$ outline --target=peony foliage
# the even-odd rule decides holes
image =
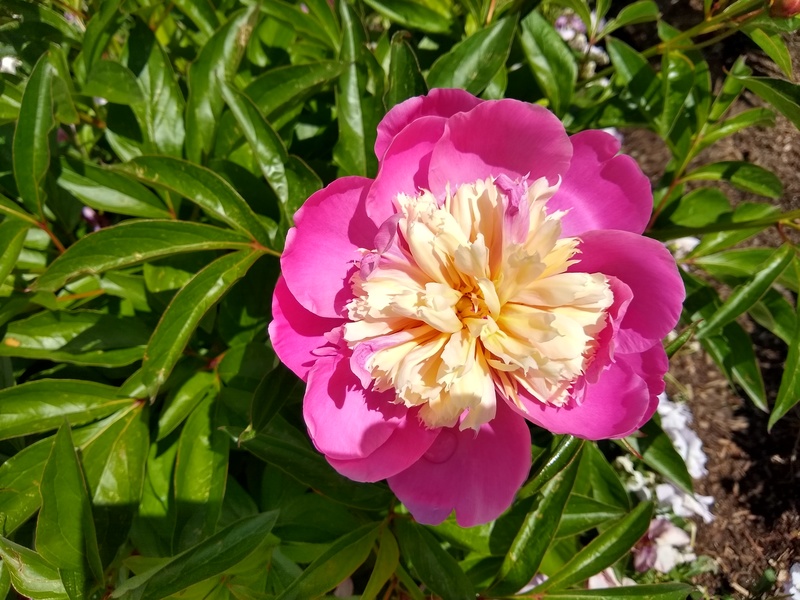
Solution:
[[[159,598],[307,599],[331,595],[361,598],[685,598],[692,587],[677,581],[636,578],[646,564],[675,565],[658,554],[664,530],[683,540],[653,504],[631,494],[612,465],[622,455],[668,482],[671,492],[692,498],[692,475],[655,412],[670,357],[688,343],[703,345],[735,388],[778,422],[800,399],[800,315],[791,297],[799,292],[800,266],[790,234],[800,215],[775,208],[783,186],[774,174],[751,161],[704,162],[703,149],[748,127],[772,125],[778,112],[800,127],[800,96],[782,35],[800,27],[794,2],[706,1],[695,25],[680,31],[663,19],[652,0],[611,7],[609,2],[460,0],[64,1],[2,0],[0,18],[0,593],[40,599]],[[715,89],[703,48],[731,36],[749,36],[787,78],[759,76],[740,57]],[[743,315],[775,334],[790,348],[778,396],[769,402]],[[663,142],[670,159],[660,180],[649,181],[615,136],[646,128]],[[739,246],[767,228],[781,231],[781,246]],[[731,104],[743,93],[760,98],[760,106],[732,115]],[[732,206],[719,182],[751,194],[748,201]],[[616,582],[616,589],[586,591],[597,580]],[[644,47],[634,31],[651,32],[653,45]]]

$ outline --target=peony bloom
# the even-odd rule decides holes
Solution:
[[[684,295],[675,262],[662,244],[641,236],[653,207],[649,184],[632,159],[617,155],[619,143],[606,132],[588,131],[569,137],[558,119],[544,108],[514,100],[482,101],[463,91],[441,89],[395,106],[380,123],[375,150],[380,160],[377,178],[344,177],[313,195],[297,213],[281,259],[282,275],[275,289],[270,337],[280,359],[307,383],[303,414],[314,444],[336,470],[354,480],[370,482],[384,479],[420,523],[439,523],[453,511],[463,527],[488,522],[508,508],[530,469],[529,421],[552,432],[596,439],[627,436],[654,413],[668,363],[660,341],[675,326]]]

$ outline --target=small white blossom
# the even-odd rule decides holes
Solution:
[[[658,508],[669,510],[675,515],[686,518],[697,516],[701,518],[705,523],[709,523],[713,521],[715,516],[709,511],[714,501],[713,497],[696,494],[692,495],[686,493],[669,483],[666,483],[657,485],[655,490],[657,503]]]
[[[17,74],[17,68],[22,64],[20,60],[15,57],[11,56],[5,56],[0,59],[0,73]]]
[[[696,556],[691,548],[691,538],[685,531],[672,523],[668,518],[656,518],[651,522],[647,534],[638,542],[633,551],[635,569],[639,572],[644,572],[652,568],[661,573],[667,573],[679,564],[695,560]]]
[[[677,259],[682,259],[689,255],[700,243],[700,238],[688,236],[674,239],[667,243],[668,248],[671,250]]]
[[[800,563],[795,563],[791,565],[789,573],[790,576],[788,581],[783,585],[783,593],[789,597],[789,600],[800,600]]]
[[[663,393],[659,398],[658,412],[661,418],[661,424],[664,431],[672,442],[674,447],[686,464],[689,474],[695,479],[704,477],[707,473],[706,466],[707,458],[702,448],[702,442],[695,432],[689,427],[692,421],[692,415],[688,405],[673,402]]]
[[[588,589],[603,589],[626,586],[636,585],[635,581],[627,577],[623,577],[621,581],[611,567],[609,567],[599,573],[590,577],[587,583]]]

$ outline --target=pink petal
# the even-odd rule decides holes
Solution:
[[[406,416],[394,430],[389,438],[372,453],[362,459],[346,460],[340,460],[327,457],[328,462],[341,474],[353,480],[365,482],[374,482],[391,477],[407,469],[421,458],[436,440],[440,430],[436,429],[427,429],[417,416],[417,410],[409,410]]]
[[[424,456],[408,469],[388,479],[391,488],[418,522],[426,524],[439,524],[455,509],[457,522],[464,527],[486,523],[496,518],[510,506],[516,493],[528,475],[530,467],[530,433],[524,420],[500,402],[495,419],[481,427],[477,434],[472,430],[459,431],[457,427],[442,429],[435,442]]]
[[[429,177],[431,191],[437,196],[442,195],[448,182],[453,190],[458,185],[504,174],[513,180],[529,176],[530,182],[545,176],[553,184],[568,171],[573,148],[560,121],[543,107],[514,100],[486,101],[469,111],[454,115],[448,121],[444,135],[433,151]]]
[[[573,401],[562,408],[543,404],[532,398],[526,392],[520,393],[520,399],[528,413],[526,418],[555,434],[568,434],[587,439],[593,440],[625,437],[643,425],[652,415],[657,405],[657,395],[663,391],[663,378],[668,366],[663,348],[655,346],[641,354],[617,354],[615,362],[604,371],[597,382],[578,385],[580,402]]]
[[[621,322],[619,331],[615,341],[617,352],[630,353],[645,350],[664,338],[677,324],[685,294],[684,287],[674,258],[660,242],[631,233],[622,231],[601,230],[587,232],[581,235],[579,262],[571,267],[570,271],[593,273],[597,272],[618,278],[632,290],[633,297]]]
[[[396,196],[401,193],[414,197],[421,188],[428,188],[428,169],[433,148],[442,136],[446,122],[445,118],[428,116],[419,118],[408,125],[392,140],[382,160],[376,179],[369,192],[367,200],[367,213],[377,223],[382,223],[396,212],[393,201]]]
[[[344,306],[352,297],[350,278],[354,270],[354,261],[360,258],[358,248],[370,248],[378,229],[377,225],[366,215],[364,202],[372,180],[360,177],[345,177],[335,181],[325,188],[313,194],[295,214],[296,227],[289,230],[285,249],[281,258],[282,272],[289,289],[302,306],[313,313],[322,317],[339,317],[345,314]]]
[[[625,155],[617,155],[621,143],[613,136],[598,129],[579,133],[570,137],[573,147],[572,161],[558,191],[548,203],[548,211],[569,210],[562,222],[564,236],[575,236],[587,231],[602,229],[624,230],[639,234],[646,228],[653,206],[653,202],[650,182],[633,159]]]
[[[616,339],[622,321],[633,296],[630,288],[616,277],[608,277],[609,283],[613,296],[613,302],[607,312],[607,326],[602,330],[597,338],[597,348],[591,363],[586,370],[585,377],[587,382],[594,383],[608,364],[612,362],[616,351]]]
[[[406,421],[407,407],[393,403],[395,396],[392,392],[380,393],[365,389],[350,369],[349,360],[340,355],[320,358],[310,370],[303,405],[303,412],[310,436],[318,450],[330,458],[341,460],[359,459],[370,455],[388,440],[394,431]]]
[[[283,277],[279,277],[273,296],[272,308],[273,320],[268,326],[269,335],[273,348],[281,361],[303,380],[307,379],[308,372],[319,357],[313,352],[329,342],[323,335],[343,323],[342,319],[329,319],[320,317],[309,312],[299,304],[287,287]]]
[[[463,90],[457,89],[431,89],[428,95],[411,98],[393,107],[385,116],[378,127],[375,149],[375,153],[380,161],[395,136],[414,120],[426,116],[435,116],[447,118],[459,112],[467,111],[483,101]]]

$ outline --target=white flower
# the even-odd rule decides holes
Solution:
[[[626,586],[636,585],[635,581],[627,577],[625,577],[620,581],[613,569],[609,567],[599,573],[590,577],[587,583],[588,589],[603,589]]]
[[[658,484],[655,489],[657,504],[659,508],[670,510],[674,514],[686,518],[694,516],[699,516],[705,523],[709,523],[713,521],[714,517],[709,509],[713,504],[714,498],[710,496],[705,496],[697,494],[693,495],[685,493],[670,483]]]
[[[0,73],[16,74],[18,67],[22,64],[20,60],[15,57],[11,56],[5,56],[0,59]]]
[[[790,600],[800,600],[800,563],[794,563],[790,568],[790,579],[783,585],[783,593],[787,595]]]
[[[661,417],[661,424],[663,429],[672,442],[677,452],[683,459],[691,476],[696,479],[704,477],[708,473],[705,467],[707,458],[702,448],[702,442],[695,432],[689,426],[692,421],[691,411],[687,405],[675,403],[668,399],[665,393],[659,397],[658,413]]]
[[[616,458],[615,462],[626,472],[631,475],[625,483],[625,489],[630,492],[634,493],[640,500],[647,501],[652,498],[652,489],[655,483],[655,475],[649,471],[645,474],[635,469],[632,461],[627,455],[623,455]]]
[[[639,572],[644,572],[652,568],[661,573],[667,573],[679,564],[692,561],[696,558],[690,547],[691,537],[682,529],[673,524],[668,518],[656,518],[651,522],[647,534],[638,542],[633,551],[634,557],[634,567]]]
[[[700,239],[696,237],[683,237],[674,239],[668,242],[667,245],[673,253],[677,259],[685,258],[689,254],[700,244]]]

